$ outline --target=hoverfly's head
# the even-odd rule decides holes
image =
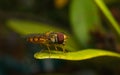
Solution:
[[[49,38],[52,43],[61,44],[62,44],[66,41],[67,37],[68,36],[63,33],[59,32],[52,32],[49,34]]]
[[[58,44],[62,44],[66,41],[67,37],[64,33],[59,32],[55,33],[57,34],[57,38],[56,36],[57,42]]]

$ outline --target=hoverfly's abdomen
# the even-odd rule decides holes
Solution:
[[[38,42],[39,41],[39,37],[35,37],[33,38],[34,42]]]
[[[35,35],[27,37],[27,41],[32,43],[41,44],[47,43],[46,42],[46,40],[44,35]]]
[[[39,38],[35,37],[31,37],[27,38],[27,41],[33,43],[37,43],[39,40]]]

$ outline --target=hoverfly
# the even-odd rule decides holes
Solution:
[[[58,47],[62,48],[63,52],[65,51],[64,47],[66,39],[67,39],[67,37],[64,33],[60,32],[47,32],[45,33],[38,34],[34,34],[31,36],[27,37],[27,41],[35,44],[45,45],[49,51],[50,53],[50,47],[52,46],[56,49],[54,50],[58,50]]]

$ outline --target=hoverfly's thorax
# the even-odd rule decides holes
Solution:
[[[49,42],[55,44],[53,43],[57,43],[57,34],[55,33],[50,33],[49,36]]]

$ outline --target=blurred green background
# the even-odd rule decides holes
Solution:
[[[116,57],[108,56],[95,57],[90,59],[74,61],[63,60],[57,59],[46,59],[38,60],[34,58],[34,53],[35,53],[41,49],[39,45],[26,42],[25,38],[23,38],[24,36],[35,33],[40,33],[50,31],[60,31],[65,33],[69,35],[70,41],[68,39],[68,46],[66,43],[68,51],[77,51],[85,49],[101,49],[113,52],[120,53],[120,44],[119,40],[120,36],[119,27],[118,30],[114,28],[114,26],[111,22],[106,16],[104,12],[100,9],[99,5],[94,1],[96,0],[0,0],[0,75],[70,75],[68,74],[77,75],[120,75],[120,58]],[[104,0],[104,2],[107,7],[112,15],[115,19],[115,20],[119,25],[120,23],[120,1],[118,0]]]

